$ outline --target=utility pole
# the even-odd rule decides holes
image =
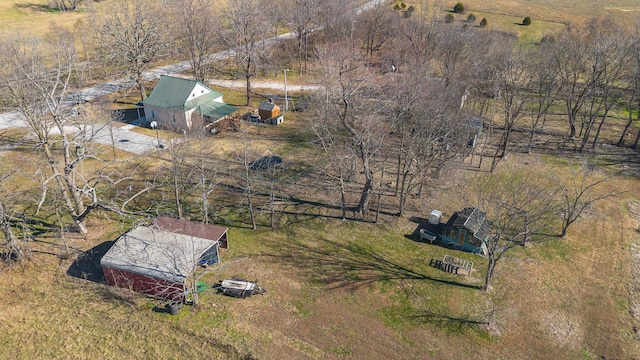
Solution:
[[[288,102],[287,85],[286,78],[288,70],[290,69],[285,69],[283,70],[284,76],[284,87],[285,105],[285,111],[288,111]]]

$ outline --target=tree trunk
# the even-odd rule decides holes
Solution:
[[[63,196],[65,205],[69,214],[73,219],[75,225],[78,232],[82,234],[87,234],[88,232],[84,219],[86,216],[86,209],[79,190],[74,187],[74,183],[66,176],[60,173],[56,167],[57,161],[54,156],[48,143],[43,145],[44,152],[49,162],[53,176]]]
[[[373,187],[374,183],[373,173],[370,167],[369,159],[365,153],[363,146],[363,144],[360,144],[360,155],[363,162],[363,167],[365,178],[365,183],[362,192],[361,196],[356,212],[362,212],[363,221],[369,210],[370,194]]]
[[[8,250],[7,255],[7,259],[20,261],[24,258],[24,254],[22,250],[19,245],[18,240],[13,233],[11,227],[10,222],[6,214],[5,207],[4,203],[0,203],[0,227],[6,242]]]
[[[624,146],[625,141],[625,137],[629,129],[633,123],[633,117],[631,112],[630,111],[629,119],[622,132],[618,142],[617,141],[617,146]]]
[[[252,197],[250,194],[250,192],[247,192],[248,209],[249,209],[251,225],[252,225],[252,229],[255,230],[257,229],[257,225],[256,224],[254,211],[252,201]]]
[[[250,74],[252,63],[251,64],[251,59],[249,56],[245,69],[246,89],[247,102],[246,105],[250,107],[251,95],[251,72]]]
[[[179,219],[183,219],[183,212],[182,205],[180,199],[180,186],[178,177],[174,175],[173,180],[174,196],[176,208],[177,215]]]
[[[571,138],[575,137],[576,133],[576,110],[571,109],[570,105],[568,103],[567,106],[569,110],[568,112],[569,128],[569,135]]]
[[[135,81],[138,86],[139,91],[141,99],[142,100],[146,99],[146,88],[145,90],[143,75],[141,70],[136,71],[136,77]]]
[[[487,269],[487,273],[485,277],[485,281],[483,286],[482,289],[486,291],[488,291],[491,281],[493,277],[496,264],[493,254],[490,254],[489,256]]]
[[[342,220],[346,220],[346,198],[344,182],[342,175],[340,175],[340,186],[341,200],[342,216]]]
[[[603,114],[602,120],[599,124],[594,138],[592,144],[592,149],[594,149],[596,145],[600,135],[603,124],[604,124],[607,117],[607,116],[606,112],[604,116]]]

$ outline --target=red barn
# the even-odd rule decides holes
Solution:
[[[100,261],[108,285],[123,287],[159,298],[185,301],[185,292],[197,278],[194,276],[196,267],[200,264],[213,264],[219,262],[218,246],[222,239],[226,245],[226,236],[227,228],[168,218],[158,218],[153,226],[138,226],[120,237]]]

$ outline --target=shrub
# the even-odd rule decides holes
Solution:
[[[445,23],[453,23],[453,22],[455,19],[453,15],[449,13],[445,17]]]
[[[407,12],[411,13],[415,11],[415,7],[413,6],[409,6],[407,10]]]
[[[486,18],[483,18],[480,22],[480,24],[478,24],[482,27],[486,27],[488,24],[488,23]]]
[[[532,21],[530,17],[529,18],[528,16],[524,18],[522,22],[522,25],[527,26],[529,26],[530,25]]]
[[[474,14],[470,13],[467,18],[467,22],[470,23],[474,23],[476,20],[476,16]]]
[[[453,11],[456,13],[464,13],[465,9],[465,6],[461,3],[459,2],[454,6]]]

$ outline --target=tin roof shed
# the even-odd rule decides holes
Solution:
[[[100,261],[106,281],[110,285],[124,287],[156,297],[176,299],[183,297],[187,284],[187,280],[194,271],[197,265],[204,261],[208,264],[219,262],[218,246],[221,239],[226,243],[226,228],[182,220],[161,217],[156,219],[156,224],[149,226],[139,226],[122,235],[107,252]]]

